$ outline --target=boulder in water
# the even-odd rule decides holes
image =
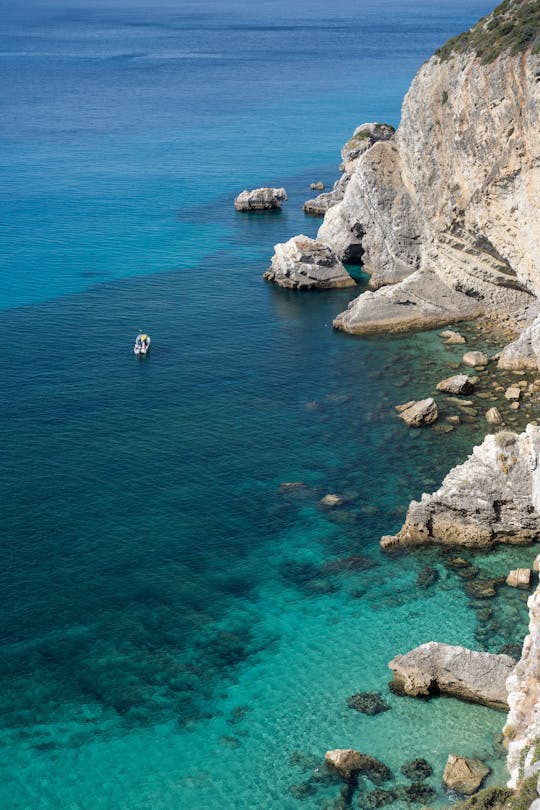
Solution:
[[[288,197],[285,188],[278,188],[265,187],[252,190],[244,190],[234,199],[234,205],[237,211],[259,211],[280,209],[282,201],[287,201]]]
[[[479,789],[485,777],[490,773],[491,769],[479,759],[465,757],[454,754],[450,754],[446,764],[443,776],[443,783],[445,787],[458,793],[467,795],[471,795]]]

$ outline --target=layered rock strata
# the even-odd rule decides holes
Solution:
[[[497,543],[528,544],[540,537],[540,428],[529,424],[525,432],[519,434],[503,431],[486,437],[481,445],[476,447],[465,463],[452,469],[445,478],[440,488],[432,494],[423,494],[420,501],[411,501],[404,525],[396,535],[383,537],[380,544],[386,549],[395,547],[435,543],[453,546],[488,547]]]
[[[506,682],[516,663],[513,659],[506,655],[498,655],[475,651],[459,646],[452,646],[437,642],[429,642],[418,647],[404,655],[398,655],[388,664],[394,676],[390,686],[394,692],[415,697],[419,696],[446,695],[504,710],[508,708]]]
[[[271,266],[265,274],[264,278],[286,288],[297,289],[330,288],[338,288],[355,286],[355,282],[331,248],[304,235],[300,235],[291,239],[285,243],[275,245]]]

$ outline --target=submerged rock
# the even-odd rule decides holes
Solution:
[[[358,693],[353,695],[347,699],[347,706],[360,712],[372,716],[384,712],[390,709],[390,706],[384,701],[379,693],[375,692],[366,692],[364,693]]]
[[[345,503],[345,499],[341,496],[334,493],[329,493],[322,498],[320,502],[321,506],[330,509],[338,507]]]
[[[359,806],[365,810],[374,810],[383,806],[394,802],[396,798],[394,790],[386,790],[382,788],[375,788],[374,790],[368,791],[362,794],[359,800]]]
[[[434,772],[432,767],[425,759],[419,758],[405,764],[401,768],[402,773],[409,779],[414,782],[420,781],[428,778]]]
[[[323,289],[356,286],[354,281],[331,248],[320,242],[303,235],[292,238],[288,242],[275,245],[271,266],[264,274],[264,278],[286,288],[299,289],[311,289],[318,288]]]
[[[436,402],[432,397],[423,400],[406,403],[402,406],[396,406],[399,411],[399,416],[409,427],[418,427],[435,422],[438,418],[438,410]]]
[[[302,481],[292,481],[290,482],[283,482],[280,486],[279,490],[280,494],[285,494],[301,492],[305,492],[307,489],[307,484]]]
[[[424,804],[432,799],[435,795],[435,791],[431,786],[421,782],[414,782],[412,784],[395,788],[394,793],[397,800],[405,802],[408,804]]]
[[[493,578],[491,579],[484,579],[472,581],[465,584],[465,591],[470,598],[477,599],[486,599],[495,597],[497,594],[497,587],[505,580],[502,578]]]
[[[404,655],[398,655],[388,664],[394,676],[391,685],[392,690],[399,694],[426,697],[439,694],[449,695],[470,702],[476,702],[499,709],[507,709],[506,680],[515,666],[515,661],[508,656],[474,651],[460,646],[452,646],[436,642],[429,642],[418,647]]]
[[[283,201],[287,201],[288,197],[284,188],[278,188],[265,187],[252,190],[244,190],[235,198],[234,205],[237,211],[259,211],[279,209]]]
[[[445,787],[458,793],[467,795],[471,795],[479,789],[484,779],[491,771],[489,767],[479,759],[463,757],[452,753],[448,758],[443,775],[443,783]]]
[[[312,797],[316,792],[316,787],[309,781],[289,786],[289,792],[294,798],[303,800]]]
[[[391,771],[384,763],[368,755],[363,754],[353,749],[334,749],[326,752],[325,757],[326,764],[335,769],[341,777],[348,780],[354,775],[358,774],[362,774],[366,776],[373,782],[377,784],[385,781],[391,777]]]
[[[437,571],[432,565],[427,565],[422,568],[417,577],[416,581],[418,586],[424,588],[430,587],[438,581],[439,575]]]
[[[526,431],[519,435],[505,430],[486,437],[482,444],[474,449],[468,460],[450,471],[437,491],[430,495],[424,494],[420,502],[414,501],[409,506],[405,523],[397,535],[382,537],[381,544],[384,549],[402,545],[417,545],[430,542],[449,545],[475,547],[488,547],[498,542],[520,545],[531,543],[540,536],[540,427],[528,425]]]

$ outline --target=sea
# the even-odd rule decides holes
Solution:
[[[487,785],[506,781],[500,737],[505,714],[447,698],[416,700],[391,693],[389,660],[430,639],[516,655],[527,627],[526,594],[502,586],[493,600],[475,600],[443,552],[428,548],[399,555],[382,554],[378,540],[400,528],[409,501],[435,489],[451,466],[464,460],[486,431],[476,419],[445,433],[409,429],[395,416],[395,404],[427,395],[461,358],[462,347],[446,347],[436,333],[362,339],[333,331],[332,320],[368,283],[361,267],[351,267],[358,288],[304,293],[280,289],[262,280],[276,244],[300,232],[314,237],[321,222],[301,211],[313,181],[330,187],[339,175],[340,147],[363,121],[399,124],[401,100],[418,68],[438,46],[491,10],[488,0],[334,0],[168,0],[24,0],[3,6],[0,51],[1,488],[0,503],[0,807],[12,810],[304,810],[375,806],[384,800],[367,777],[361,778],[352,799],[322,764],[328,749],[353,748],[383,761],[392,770],[389,791],[408,784],[402,765],[421,757],[432,765],[431,796],[388,806],[442,806],[454,800],[440,785],[448,754],[479,755],[492,769]],[[232,202],[241,189],[267,185],[286,187],[290,199],[279,213],[237,214]],[[484,577],[496,577],[532,560],[530,548],[465,555]],[[349,697],[377,692],[389,709],[371,717],[348,706]],[[131,348],[139,329],[153,337],[149,357],[136,359]],[[326,494],[339,494],[343,505],[331,510],[320,503]],[[470,347],[483,348],[482,336],[465,324]]]

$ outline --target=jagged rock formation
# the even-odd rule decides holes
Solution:
[[[463,647],[434,642],[429,642],[418,647],[404,655],[398,655],[388,664],[394,676],[390,686],[394,692],[415,697],[420,696],[424,697],[442,694],[504,710],[508,708],[506,682],[517,662],[508,656],[474,651]]]
[[[300,235],[291,239],[286,243],[274,245],[274,254],[270,268],[264,275],[265,279],[274,282],[280,286],[293,289],[336,288],[355,286],[355,282],[331,248],[304,235]]]
[[[527,306],[540,291],[540,101],[540,57],[532,46],[538,3],[532,0],[509,0],[453,45],[445,47],[419,70],[404,100],[400,127],[392,140],[380,141],[358,157],[342,201],[328,210],[317,237],[344,259],[361,259],[375,289],[414,276],[413,293],[420,284],[423,301],[414,301],[417,317],[411,318],[405,306],[402,327],[398,327],[398,309],[389,307],[388,295],[380,291],[367,299],[362,296],[334,321],[337,328],[356,333],[417,328],[465,319],[481,312],[508,312]],[[410,280],[393,296],[409,299]],[[437,306],[445,287],[445,308]],[[431,274],[423,284],[417,274]]]
[[[424,493],[420,501],[411,501],[405,523],[397,535],[382,537],[381,544],[383,548],[431,543],[473,547],[488,547],[497,543],[528,544],[540,537],[540,428],[529,424],[525,432],[519,435],[505,431],[486,437],[481,445],[476,447],[466,462],[450,471],[437,491],[430,495]]]
[[[504,733],[508,746],[507,766],[510,773],[509,787],[515,788],[525,781],[531,780],[537,796],[540,771],[540,586],[528,601],[530,617],[529,634],[525,639],[521,658],[507,682],[509,711]]]
[[[394,128],[390,125],[377,123],[364,123],[355,129],[354,133],[341,150],[342,162],[339,169],[344,173],[335,183],[331,191],[319,195],[313,199],[306,201],[303,207],[306,214],[321,216],[325,214],[330,208],[343,200],[348,183],[356,166],[359,157],[372,147],[376,142],[392,138],[395,132]]]
[[[287,201],[288,197],[285,188],[277,188],[265,187],[252,190],[244,190],[235,198],[234,205],[237,211],[258,211],[280,209],[282,201]]]

